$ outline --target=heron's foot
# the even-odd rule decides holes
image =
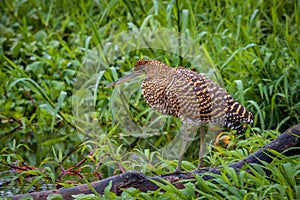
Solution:
[[[168,175],[175,175],[183,173],[187,173],[182,171],[179,169],[181,168],[177,169],[176,167],[175,171],[168,173]]]
[[[200,156],[197,169],[201,169],[203,166],[203,158],[201,157]]]
[[[206,168],[201,165],[198,165],[196,170],[200,170],[204,168]]]
[[[172,173],[176,174],[181,173],[181,171],[180,167],[178,168],[176,167],[175,171]]]
[[[180,173],[181,171],[181,162],[178,162],[177,166],[174,172],[175,173]]]

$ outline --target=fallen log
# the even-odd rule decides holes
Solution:
[[[103,194],[106,187],[112,182],[111,191],[117,194],[121,194],[124,189],[132,187],[144,192],[149,191],[154,191],[159,188],[152,180],[161,182],[165,180],[172,184],[177,188],[180,189],[184,187],[183,183],[179,182],[181,180],[194,180],[195,174],[202,174],[208,172],[215,174],[219,174],[222,166],[211,168],[203,168],[189,172],[174,173],[151,177],[147,177],[142,173],[134,171],[130,171],[98,181],[92,182],[90,184],[99,194]],[[300,140],[300,123],[294,127],[290,128],[268,144],[262,147],[257,151],[244,159],[238,162],[233,163],[228,166],[238,171],[246,164],[250,165],[255,164],[261,165],[263,163],[271,163],[274,158],[274,151],[281,153],[287,156],[297,155],[299,154]],[[75,187],[56,190],[52,190],[19,195],[10,197],[15,200],[29,195],[35,199],[46,199],[51,194],[60,194],[65,200],[73,199],[72,195],[83,193],[84,194],[91,194],[93,193],[87,184],[83,184]],[[209,176],[202,176],[206,180],[214,177]]]

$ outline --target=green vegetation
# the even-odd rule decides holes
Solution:
[[[2,0],[0,4],[0,93],[0,143],[0,196],[46,190],[61,186],[69,187],[75,184],[95,181],[119,173],[123,168],[126,170],[137,169],[149,175],[166,173],[175,169],[177,163],[162,158],[158,151],[172,140],[181,123],[176,119],[168,117],[161,133],[145,138],[132,137],[124,134],[122,128],[113,119],[111,101],[117,101],[113,95],[113,89],[105,89],[106,85],[131,70],[135,61],[142,57],[150,59],[157,59],[173,66],[183,65],[190,68],[186,60],[173,53],[156,49],[138,49],[104,62],[102,76],[98,83],[96,95],[89,97],[95,104],[95,112],[82,116],[97,122],[98,128],[88,133],[82,127],[87,124],[74,118],[76,111],[72,106],[74,98],[74,85],[79,75],[87,75],[79,69],[91,54],[91,50],[101,46],[108,38],[125,31],[148,27],[166,28],[186,34],[207,50],[213,68],[217,68],[222,76],[224,86],[230,94],[254,114],[255,121],[243,136],[234,136],[227,150],[220,147],[208,154],[205,160],[207,166],[225,165],[224,174],[216,176],[217,185],[196,176],[200,190],[188,183],[185,189],[176,191],[172,185],[163,186],[166,193],[158,191],[145,194],[133,189],[125,190],[120,198],[141,199],[163,198],[168,199],[191,199],[199,197],[205,199],[300,199],[300,156],[288,157],[281,155],[270,164],[255,167],[254,175],[245,172],[238,174],[226,168],[226,164],[239,160],[266,144],[288,128],[300,122],[300,2],[295,0],[253,1],[183,1],[177,0],[167,1],[117,0],[83,1]],[[148,123],[152,112],[142,99],[140,90],[133,90],[134,95],[130,100],[130,118],[142,126]],[[185,154],[183,165],[184,170],[193,170],[197,164],[198,142]],[[103,198],[114,198],[114,195],[107,190]],[[111,52],[103,47],[101,56],[105,57]],[[263,172],[264,167],[272,173],[268,178]],[[83,195],[75,198],[80,199],[88,198]]]

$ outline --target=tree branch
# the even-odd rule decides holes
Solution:
[[[178,182],[181,180],[194,180],[194,174],[202,174],[206,172],[217,174],[219,174],[222,166],[211,168],[203,168],[189,172],[175,173],[160,175],[162,176],[147,177],[142,173],[134,171],[130,171],[98,181],[90,183],[99,194],[103,194],[105,189],[109,184],[112,181],[111,191],[117,194],[121,194],[122,190],[128,188],[132,187],[144,192],[157,190],[159,187],[153,182],[151,180],[162,182],[163,179],[169,182],[179,189],[184,187],[183,183]],[[271,151],[276,151],[287,156],[297,155],[299,154],[297,150],[300,146],[300,124],[297,125],[289,129],[268,144],[262,147],[258,150],[241,161],[228,165],[238,171],[246,164],[262,164],[262,162],[268,163],[272,162],[275,156]],[[49,194],[61,194],[64,200],[73,199],[72,195],[83,193],[86,194],[91,194],[92,192],[86,183],[72,188],[65,188],[58,190],[53,190],[26,194],[36,199],[46,199]],[[18,199],[26,195],[18,195],[11,198],[14,199]],[[206,180],[214,177],[209,176],[205,176],[202,178]]]

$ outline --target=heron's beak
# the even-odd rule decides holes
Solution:
[[[123,83],[131,80],[138,76],[142,75],[144,73],[141,71],[137,71],[139,72],[134,72],[126,76],[121,78],[114,82],[106,86],[105,88],[109,88]]]

